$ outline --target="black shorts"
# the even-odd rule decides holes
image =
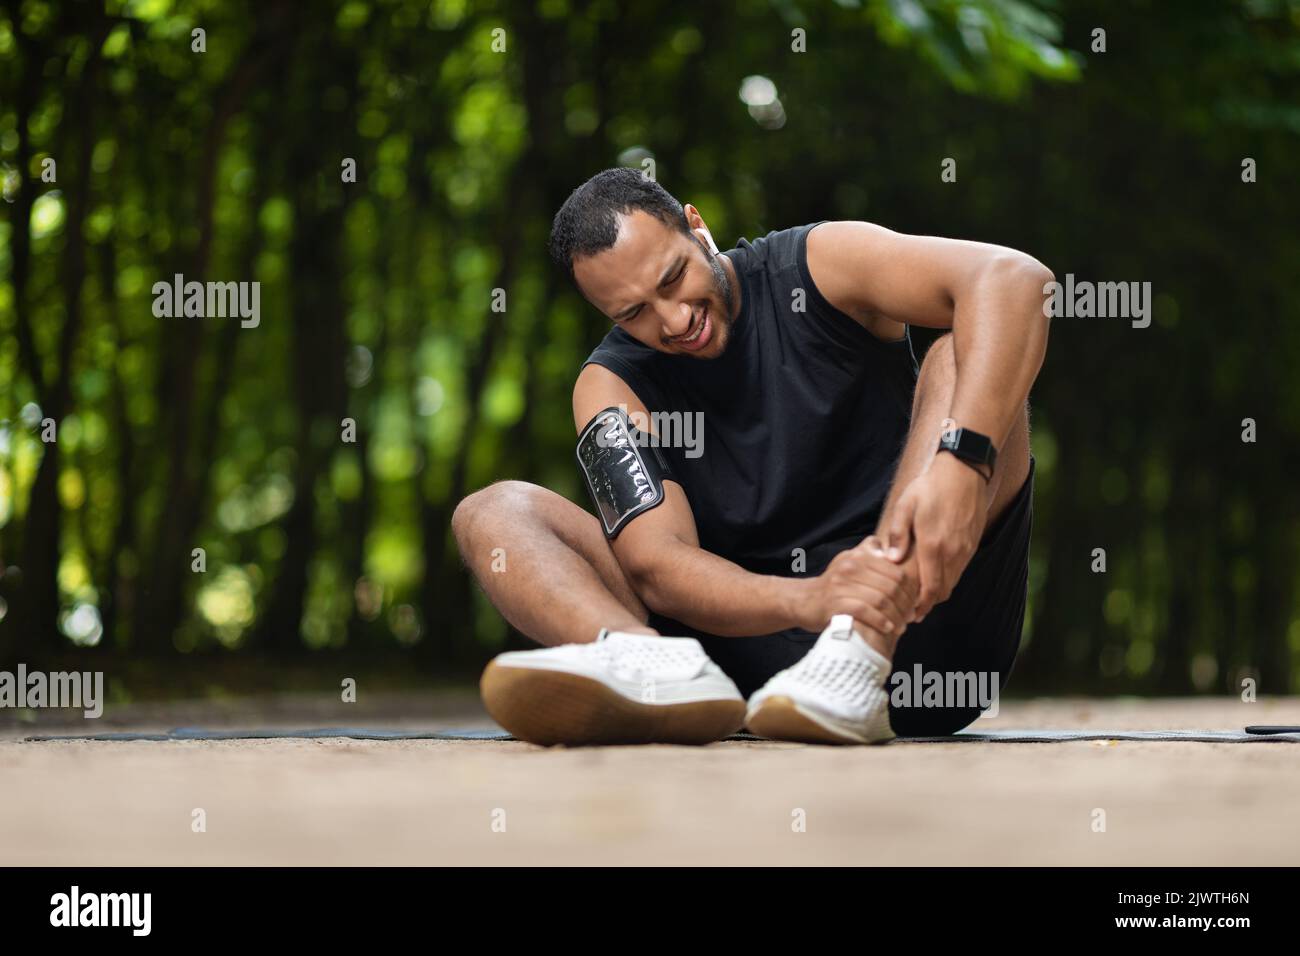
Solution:
[[[984,674],[990,690],[994,673],[999,691],[1006,686],[1020,643],[1026,607],[1035,461],[1031,456],[1029,474],[1018,494],[984,535],[977,550],[948,600],[934,607],[923,622],[910,625],[898,643],[888,690],[903,684],[894,675],[907,675],[907,687],[913,686],[917,673]],[[700,640],[707,654],[734,680],[743,696],[748,697],[775,674],[802,659],[819,635],[798,628],[757,637],[721,637],[704,633],[652,612],[648,624],[666,636],[693,636]],[[942,736],[952,734],[973,722],[981,712],[981,706],[896,706],[895,699],[909,696],[891,694],[891,724],[897,736]]]

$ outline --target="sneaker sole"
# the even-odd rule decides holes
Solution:
[[[740,730],[745,721],[746,706],[743,701],[722,699],[672,704],[645,704],[628,699],[595,679],[560,671],[502,666],[493,661],[486,668],[479,684],[483,700],[491,718],[518,739],[543,746],[666,743],[699,745],[718,741]]]
[[[747,721],[749,731],[759,736],[786,741],[847,745],[866,744],[871,742],[859,735],[829,726],[815,719],[804,711],[789,697],[779,695],[765,699]]]

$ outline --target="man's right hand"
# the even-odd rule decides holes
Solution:
[[[798,609],[798,626],[812,632],[821,632],[835,614],[850,614],[860,628],[873,630],[888,639],[896,639],[913,620],[919,587],[914,568],[916,562],[894,563],[885,556],[882,543],[873,534],[857,546],[836,555],[822,574],[809,580],[809,586]]]

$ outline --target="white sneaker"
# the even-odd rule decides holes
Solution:
[[[483,699],[492,718],[517,738],[538,744],[709,743],[739,731],[745,719],[745,703],[733,681],[706,655],[698,640],[603,630],[596,641],[500,654],[487,665],[480,684]]]
[[[892,669],[891,661],[869,646],[855,628],[850,615],[836,615],[806,655],[799,662],[775,675],[749,699],[746,724],[751,733],[775,739],[827,743],[873,743],[887,741],[895,736],[889,721],[888,694],[884,686]]]

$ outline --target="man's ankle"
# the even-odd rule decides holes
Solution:
[[[660,636],[658,631],[645,625],[637,624],[636,625],[622,626],[606,628],[612,632],[616,631],[621,633],[642,634],[652,636]]]
[[[868,646],[892,662],[897,646],[897,638],[892,638],[882,634],[871,628],[859,629],[859,633]]]

